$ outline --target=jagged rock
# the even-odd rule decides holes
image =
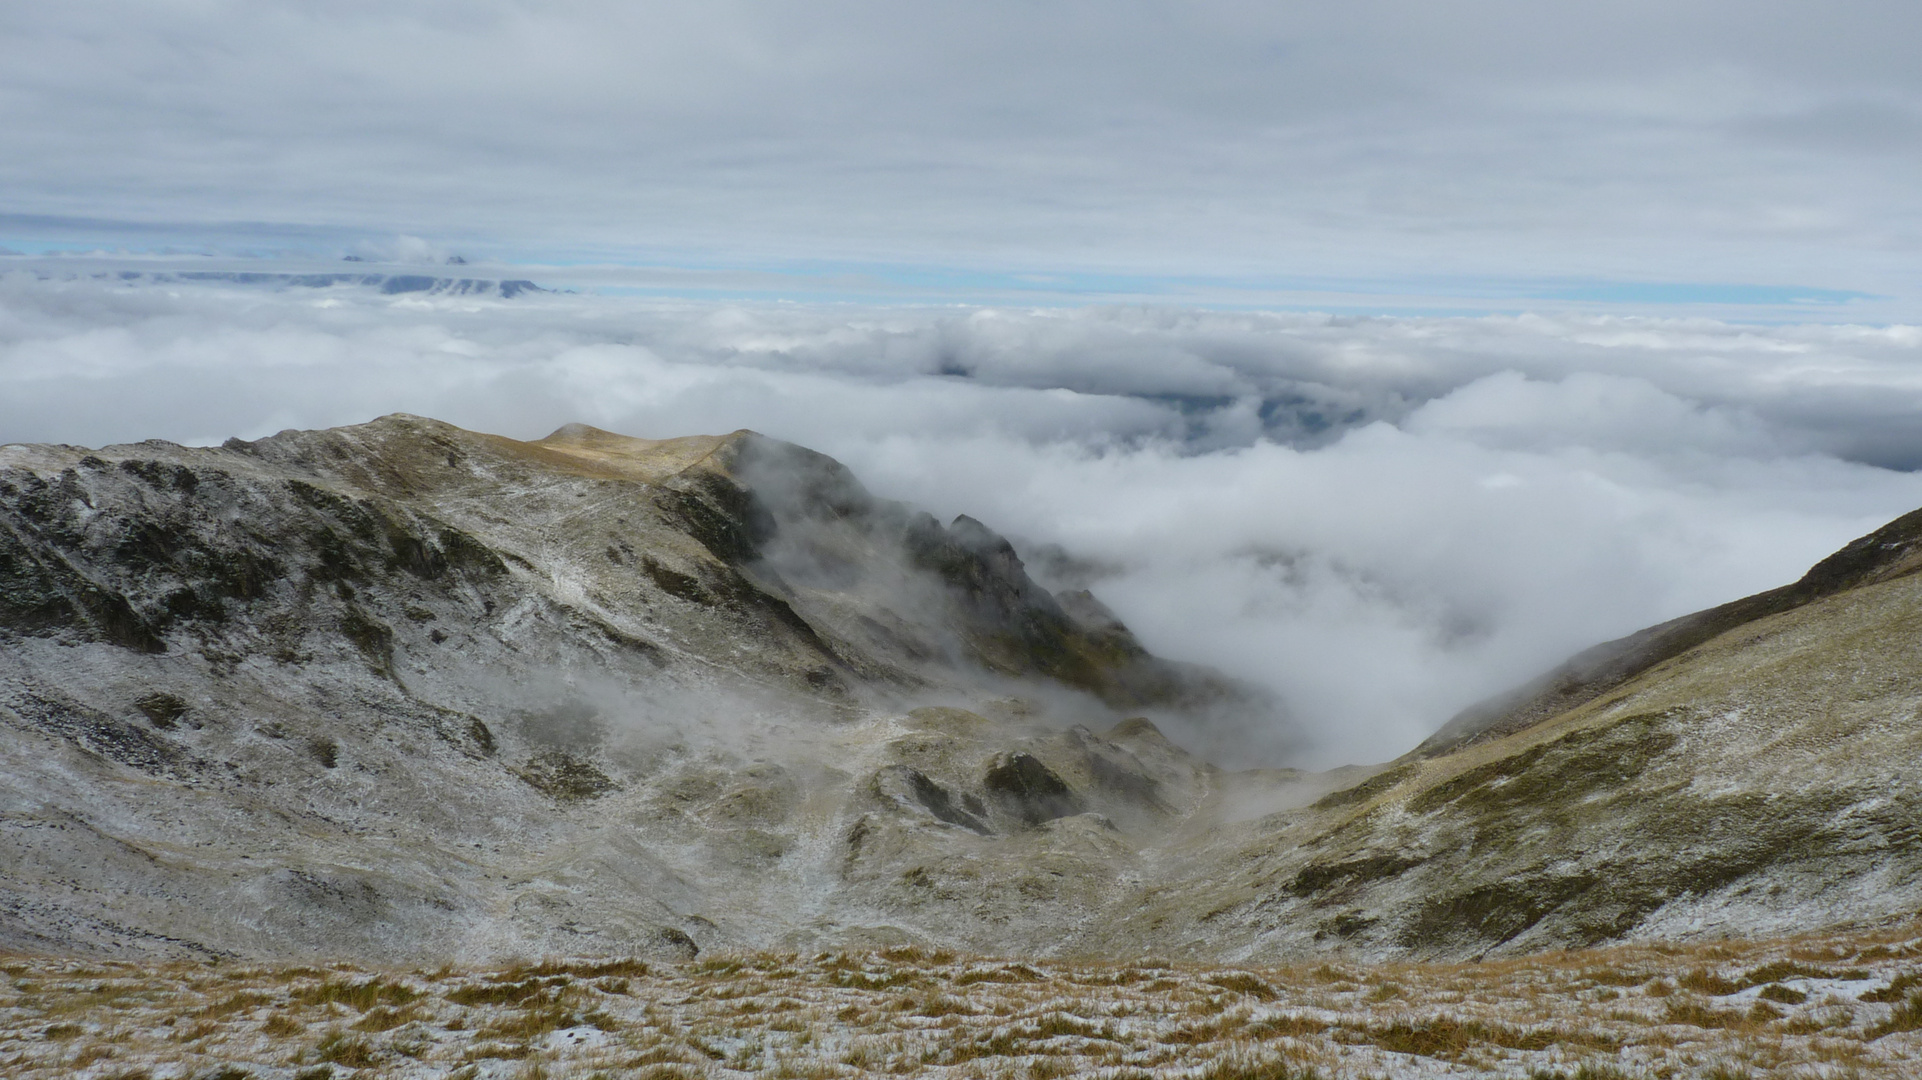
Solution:
[[[1081,813],[1085,808],[1084,801],[1055,773],[1030,754],[1019,752],[997,759],[986,772],[983,785],[1001,803],[1028,825],[1037,825],[1045,821]]]

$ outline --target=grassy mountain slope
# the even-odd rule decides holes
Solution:
[[[1592,681],[1580,694],[1554,687],[1473,736],[1433,741],[1365,780],[1306,805],[1224,828],[1173,880],[1201,878],[1205,867],[1234,866],[1232,876],[1198,889],[1160,884],[1121,904],[1107,942],[1177,919],[1208,924],[1207,952],[1233,941],[1245,956],[1338,946],[1366,955],[1446,957],[1588,945],[1611,940],[1775,933],[1914,913],[1922,903],[1922,607],[1915,538],[1922,515],[1909,515],[1825,561],[1800,584],[1671,623],[1626,641],[1701,638],[1684,649],[1648,649],[1639,668]],[[1558,712],[1540,703],[1572,699],[1577,703]]]

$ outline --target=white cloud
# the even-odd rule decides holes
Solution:
[[[1403,427],[1416,434],[1452,437],[1490,448],[1542,450],[1579,447],[1652,456],[1685,453],[1751,456],[1780,453],[1789,444],[1809,442],[1771,430],[1749,410],[1727,406],[1706,406],[1664,391],[1646,379],[1577,371],[1553,381],[1532,379],[1512,370],[1484,377],[1425,404],[1409,415]]]
[[[363,260],[376,262],[425,265],[444,264],[455,254],[444,246],[424,238],[405,234],[395,236],[361,240],[354,244],[351,254]]]
[[[1159,653],[1211,663],[1285,694],[1318,738],[1316,761],[1387,758],[1410,747],[1460,706],[1526,678],[1588,643],[1789,580],[1840,544],[1922,503],[1922,476],[1883,465],[1922,465],[1922,333],[1910,327],[1751,326],[1625,318],[1365,319],[1162,310],[976,311],[672,304],[549,295],[513,300],[383,297],[368,289],[283,290],[36,280],[17,274],[0,281],[0,440],[97,444],[157,437],[204,443],[408,411],[525,438],[577,420],[648,437],[750,427],[840,456],[877,492],[990,522],[1032,554],[1053,543],[1108,569],[1092,586]],[[1210,749],[1260,752],[1263,732],[1233,732]]]

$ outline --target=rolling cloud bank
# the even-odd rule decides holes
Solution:
[[[527,439],[573,420],[648,438],[748,427],[840,457],[878,494],[980,519],[1008,534],[1046,584],[1092,588],[1158,654],[1211,664],[1282,694],[1314,742],[1306,764],[1385,760],[1408,749],[1462,706],[1517,683],[1592,642],[1796,578],[1815,559],[1922,501],[1922,327],[1767,326],[1621,317],[1359,318],[1134,308],[1022,310],[699,305],[550,294],[514,298],[386,294],[364,287],[285,289],[44,279],[0,276],[0,440],[99,444],[157,437],[192,444],[358,422],[398,409]],[[1214,757],[1275,761],[1286,733],[1225,732]]]

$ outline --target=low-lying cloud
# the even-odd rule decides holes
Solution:
[[[286,290],[42,280],[19,274],[0,279],[0,440],[99,444],[157,437],[192,443],[349,423],[400,410],[526,439],[572,421],[653,437],[748,427],[840,457],[878,494],[982,520],[1013,537],[1039,575],[1097,592],[1157,653],[1211,664],[1280,692],[1317,740],[1312,763],[1385,759],[1408,749],[1460,707],[1530,676],[1584,645],[1797,577],[1812,561],[1922,500],[1922,361],[1922,327],[1736,325],[1613,317],[1363,318],[1126,308],[1043,311],[696,305],[549,295],[511,301],[381,296],[369,289]],[[1273,742],[1247,732],[1251,754]]]

